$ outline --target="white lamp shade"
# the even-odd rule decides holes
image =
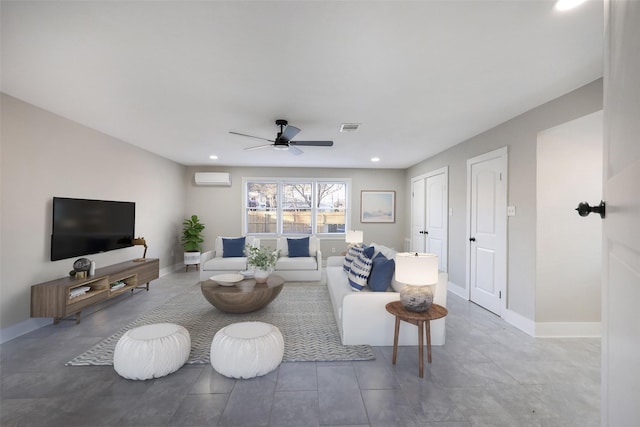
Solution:
[[[359,230],[347,230],[346,234],[345,239],[346,242],[352,244],[358,244],[363,242],[363,231]]]
[[[438,282],[438,255],[426,253],[397,253],[395,260],[395,278],[397,282],[415,286],[422,286],[433,285]]]

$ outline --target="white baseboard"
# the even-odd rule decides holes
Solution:
[[[4,343],[20,336],[28,333],[50,324],[52,323],[52,318],[30,318],[26,320],[5,328],[0,329],[0,344]]]
[[[535,337],[544,338],[579,338],[592,337],[597,338],[601,337],[601,322],[537,322],[535,325]]]
[[[159,277],[162,277],[184,268],[184,264],[182,263],[176,263],[176,264],[163,268],[159,270]]]
[[[535,336],[536,326],[534,321],[523,316],[511,310],[507,309],[503,314],[502,318],[507,322],[513,326],[521,330],[531,336]]]
[[[449,281],[448,284],[448,291],[449,291],[457,296],[466,300],[470,300],[469,299],[468,293],[465,287],[462,287],[454,283]]]

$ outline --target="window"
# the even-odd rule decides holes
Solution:
[[[348,208],[347,204],[348,196],[348,180],[294,179],[253,179],[245,179],[245,229],[247,234],[343,234],[347,228]]]

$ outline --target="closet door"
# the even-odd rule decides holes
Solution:
[[[448,267],[448,168],[446,167],[412,179],[412,220],[411,251],[422,253],[426,252],[438,255],[439,261],[439,269],[446,272]]]

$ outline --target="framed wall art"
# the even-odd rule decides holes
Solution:
[[[395,223],[395,191],[371,190],[361,190],[361,223]]]

